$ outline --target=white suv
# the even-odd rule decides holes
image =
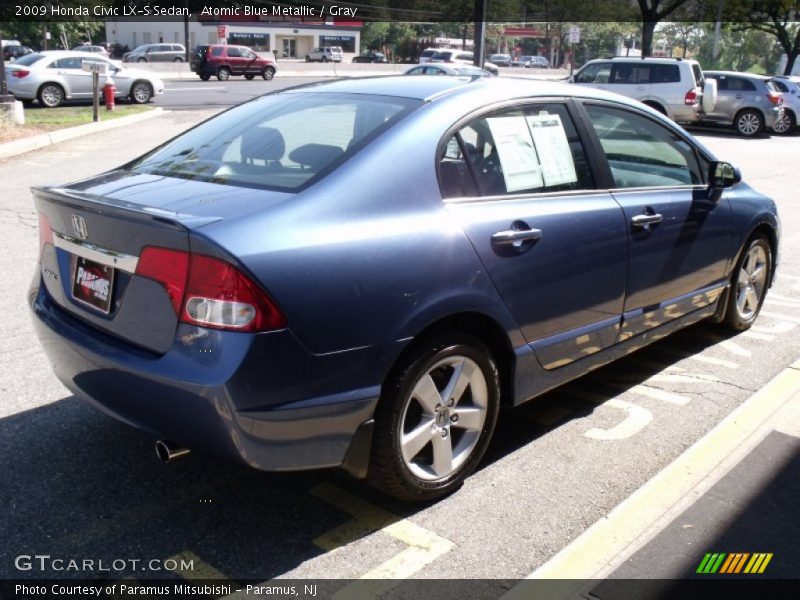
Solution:
[[[640,101],[680,123],[694,123],[700,120],[704,112],[711,112],[716,102],[716,83],[712,80],[706,80],[697,61],[669,58],[639,58],[617,57],[589,61],[569,81],[577,84],[611,91]]]
[[[435,63],[439,63],[458,64],[462,65],[473,66],[473,52],[469,51],[449,49],[440,49],[438,52],[431,56],[428,62]],[[485,61],[482,68],[496,75],[500,74],[497,66],[489,61]]]
[[[305,58],[306,62],[318,61],[325,62],[331,61],[336,62],[342,62],[344,55],[342,48],[338,46],[326,46],[324,47],[318,47],[313,49]]]

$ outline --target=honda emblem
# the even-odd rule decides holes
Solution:
[[[88,232],[86,224],[84,218],[79,215],[73,214],[71,217],[73,229],[75,234],[77,238],[84,240],[88,238]]]

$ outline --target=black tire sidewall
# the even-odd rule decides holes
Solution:
[[[477,338],[464,334],[445,334],[418,344],[416,351],[412,351],[399,368],[387,380],[379,406],[376,412],[373,458],[384,458],[383,470],[390,469],[395,483],[393,489],[383,490],[394,495],[414,500],[430,500],[449,493],[458,488],[475,469],[482,458],[491,440],[498,416],[500,400],[499,376],[496,364],[488,349]],[[486,417],[481,435],[468,460],[444,480],[430,481],[417,478],[405,464],[400,447],[400,435],[405,408],[414,387],[420,378],[428,372],[433,365],[443,359],[455,355],[464,356],[474,361],[482,371],[487,383],[488,403]],[[402,490],[401,494],[397,493],[398,488]]]
[[[735,125],[737,132],[740,135],[744,137],[755,137],[763,133],[765,126],[765,122],[763,117],[758,111],[751,109],[745,109],[736,115]],[[747,134],[742,132],[739,126],[739,122],[742,117],[747,114],[753,114],[758,118],[759,122],[759,127],[757,131],[751,134]]]

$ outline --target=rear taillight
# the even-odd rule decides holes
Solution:
[[[40,260],[43,253],[44,249],[47,244],[54,245],[53,231],[49,222],[45,215],[38,213],[39,237],[39,245],[40,249],[39,256]]]
[[[686,105],[694,105],[697,101],[698,95],[696,89],[692,88],[686,93],[684,101]]]
[[[13,70],[11,73],[12,77],[18,78],[20,79],[25,77],[29,75],[30,74],[30,70],[20,69],[16,69],[18,70]]]
[[[213,328],[252,332],[280,329],[286,326],[285,318],[271,298],[236,267],[222,260],[209,256],[156,247],[147,247],[142,251],[135,274],[157,281],[163,285],[168,293],[174,309],[182,322]]]
[[[140,255],[135,274],[157,281],[163,285],[168,294],[176,315],[180,315],[187,281],[190,255],[186,252],[158,247],[145,247]]]
[[[770,92],[767,94],[767,98],[770,103],[777,105],[783,104],[783,97],[782,93],[776,92]]]

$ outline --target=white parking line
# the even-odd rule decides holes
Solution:
[[[602,406],[615,408],[621,410],[627,414],[624,420],[609,429],[595,428],[590,429],[583,433],[583,436],[592,439],[607,441],[625,439],[634,435],[649,424],[653,419],[653,415],[649,410],[631,403],[616,398],[612,398],[603,402]]]
[[[759,315],[761,315],[797,324],[800,323],[800,317],[791,316],[780,313],[774,313],[776,312],[762,310]]]
[[[764,341],[774,341],[775,337],[776,336],[756,332],[751,330],[743,332],[740,336],[748,339],[752,339]]]

